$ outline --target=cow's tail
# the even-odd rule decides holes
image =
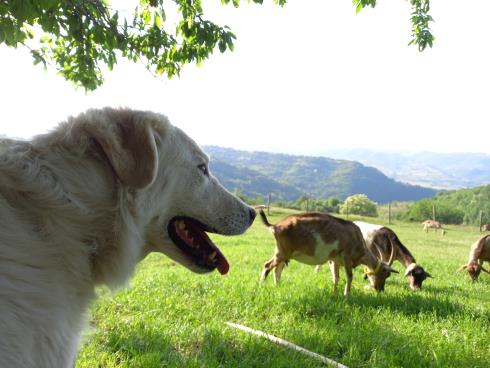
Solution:
[[[269,228],[270,229],[271,229],[275,226],[269,222],[263,210],[261,209],[260,208],[259,214],[263,224]]]

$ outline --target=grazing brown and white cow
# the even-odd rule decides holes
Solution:
[[[391,266],[396,259],[406,268],[405,275],[408,279],[411,290],[421,289],[423,281],[427,278],[432,278],[432,276],[424,270],[421,266],[417,264],[415,259],[411,253],[401,242],[395,232],[391,229],[381,225],[377,225],[359,221],[353,222],[360,228],[367,245],[370,250],[375,254],[377,254],[379,259],[386,262]]]
[[[480,229],[481,232],[488,231],[490,231],[490,224],[482,224],[481,228]]]
[[[423,269],[423,267],[417,264],[415,259],[408,249],[402,244],[395,232],[391,229],[382,225],[372,224],[360,221],[353,221],[360,228],[367,246],[373,254],[377,255],[378,259],[391,265],[396,260],[400,262],[406,269],[405,276],[408,280],[410,288],[413,290],[421,289],[423,280],[433,277]],[[332,273],[335,272],[335,266],[331,264]],[[317,271],[320,269],[320,265],[316,267]],[[333,274],[334,280],[335,275]]]
[[[442,226],[442,225],[439,221],[431,220],[427,220],[423,222],[422,221],[423,229],[426,233],[427,233],[429,229],[434,229],[436,232],[439,228],[441,231],[441,235],[445,235],[445,230]]]
[[[282,271],[290,260],[294,259],[302,263],[313,265],[320,265],[332,260],[337,267],[337,276],[339,264],[344,266],[347,280],[344,292],[345,297],[349,295],[353,276],[352,269],[361,264],[366,265],[366,273],[372,287],[379,291],[384,290],[385,281],[393,272],[397,272],[387,264],[377,259],[375,255],[367,248],[359,227],[352,222],[321,213],[306,213],[290,215],[273,225],[269,222],[264,212],[260,210],[260,215],[263,222],[274,235],[276,242],[275,255],[265,263],[261,276],[263,282],[270,272],[274,269],[274,281],[279,284]],[[337,287],[338,276],[334,283],[334,287]]]
[[[483,264],[485,261],[490,263],[490,235],[485,235],[473,244],[470,250],[468,263],[460,267],[457,271],[462,271],[466,268],[473,282],[478,278],[481,271],[490,274],[490,267],[488,271],[483,268]]]

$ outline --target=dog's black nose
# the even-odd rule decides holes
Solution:
[[[249,209],[250,224],[250,226],[253,222],[256,216],[256,211],[252,208]]]

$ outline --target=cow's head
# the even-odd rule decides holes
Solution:
[[[379,260],[378,264],[374,270],[372,270],[367,267],[365,269],[365,274],[369,282],[370,286],[376,290],[377,292],[384,291],[386,279],[393,273],[398,273],[398,271],[394,270],[390,265],[384,262],[380,261]]]
[[[457,270],[462,272],[465,268],[467,270],[470,277],[472,281],[474,281],[478,278],[481,271],[490,274],[490,272],[486,270],[476,261],[471,261],[467,264],[462,266]]]
[[[412,290],[417,290],[422,288],[422,282],[427,278],[432,278],[432,276],[427,272],[421,266],[414,263],[411,263],[407,268],[405,274],[409,281],[409,285]]]

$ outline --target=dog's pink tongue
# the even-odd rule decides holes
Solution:
[[[230,267],[227,260],[226,259],[223,254],[219,251],[218,252],[218,261],[217,268],[220,273],[220,274],[224,275],[228,273]]]

